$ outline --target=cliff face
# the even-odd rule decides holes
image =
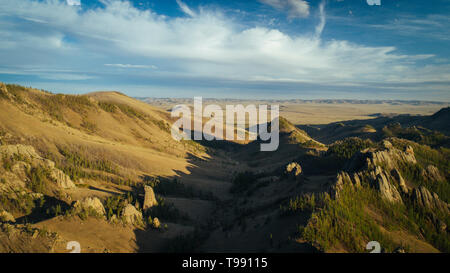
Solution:
[[[409,164],[418,165],[415,156],[413,148],[409,146],[403,151],[393,147],[391,143],[385,140],[383,142],[384,148],[379,150],[373,149],[367,149],[357,154],[351,159],[349,171],[344,171],[338,174],[335,183],[331,188],[331,192],[333,196],[337,196],[344,183],[354,186],[361,186],[362,181],[366,182],[369,186],[380,192],[381,196],[390,202],[396,202],[413,201],[419,206],[430,209],[438,209],[447,212],[449,205],[440,199],[436,193],[432,193],[423,186],[419,187],[408,186],[401,172],[401,167]],[[441,182],[445,179],[440,173],[437,167],[429,165],[425,168],[421,168],[421,172],[424,181],[428,181],[437,183]],[[358,168],[354,166],[364,166]],[[410,186],[414,183],[408,183]],[[351,171],[356,169],[358,171]]]

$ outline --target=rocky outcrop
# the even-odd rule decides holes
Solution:
[[[348,170],[352,171],[350,174],[345,172],[338,174],[335,185],[332,188],[332,194],[335,195],[335,191],[339,192],[346,180],[352,185],[361,185],[364,181],[380,192],[381,196],[390,202],[403,202],[402,197],[409,197],[410,191],[405,180],[399,170],[403,166],[410,164],[417,164],[412,146],[407,146],[404,152],[396,148],[389,141],[385,140],[382,142],[383,148],[378,150],[370,149],[363,150],[355,155],[348,166]],[[432,167],[429,167],[430,171],[429,176],[437,177],[438,171]]]
[[[302,173],[302,169],[300,165],[301,164],[295,163],[297,162],[292,162],[287,165],[285,169],[285,175],[292,179],[297,179],[300,175]]]
[[[18,144],[16,145],[6,145],[0,146],[0,154],[2,154],[2,156],[11,157],[21,158],[28,161],[37,160],[41,161],[50,167],[54,167],[54,163],[41,157],[41,156],[37,154],[33,146]]]
[[[438,170],[438,168],[432,165],[429,165],[425,168],[427,169],[422,170],[422,176],[427,180],[436,182],[445,180]]]
[[[70,178],[70,177],[65,174],[61,170],[54,168],[50,171],[50,176],[58,186],[59,187],[63,189],[72,189],[76,188],[75,184],[74,184]]]
[[[156,199],[155,194],[152,187],[147,185],[144,186],[144,191],[145,193],[144,198],[143,209],[146,210],[154,206],[158,205],[158,203]]]
[[[408,194],[409,190],[401,174],[397,169],[393,169],[391,172],[393,178],[397,181],[398,181],[401,192],[401,193],[406,194]]]
[[[357,173],[350,175],[346,172],[343,171],[339,173],[338,174],[334,183],[331,188],[330,195],[335,198],[339,198],[339,193],[344,187],[346,185],[357,187],[361,187],[361,180],[359,174]]]
[[[390,202],[402,202],[402,199],[399,192],[398,192],[396,188],[388,179],[388,177],[384,171],[379,167],[377,167],[376,171],[375,169],[376,174],[375,178],[373,181],[373,183],[375,187],[381,194],[381,196]]]
[[[383,146],[385,149],[389,149],[393,148],[393,147],[392,143],[386,140],[383,140],[382,142]]]
[[[2,210],[1,212],[0,210],[0,221],[3,222],[12,222],[12,223],[16,222],[16,221],[13,215],[6,211]]]
[[[153,226],[153,228],[158,229],[161,227],[161,224],[158,218],[156,216],[153,220],[152,224]]]
[[[417,162],[413,151],[411,147],[405,149],[405,153],[397,149],[392,147],[392,144],[387,144],[388,141],[383,141],[385,142],[384,147],[391,147],[384,150],[376,151],[368,151],[364,153],[366,160],[366,167],[370,169],[377,166],[383,166],[387,170],[391,170],[398,167],[398,162],[416,164]]]
[[[127,204],[123,210],[122,213],[122,217],[126,223],[131,224],[138,224],[143,223],[143,220],[142,213],[137,210],[134,205],[128,204]]]
[[[75,211],[79,212],[85,210],[91,210],[95,211],[98,215],[104,215],[106,214],[105,209],[99,198],[95,197],[87,197],[83,199],[76,201],[73,207],[74,207]]]
[[[0,146],[0,153],[1,157],[5,157],[14,159],[14,163],[10,171],[15,174],[20,178],[25,178],[26,174],[26,170],[33,166],[40,166],[49,170],[50,177],[57,186],[62,189],[73,189],[76,187],[70,178],[60,170],[55,167],[55,163],[53,161],[43,158],[35,151],[34,147],[27,145],[18,144],[16,145],[6,145]]]
[[[419,187],[414,189],[413,189],[411,197],[414,203],[421,207],[426,208],[432,210],[439,210],[447,214],[450,212],[450,205],[445,202],[441,200],[440,199],[436,193],[431,193],[429,190],[422,186]]]

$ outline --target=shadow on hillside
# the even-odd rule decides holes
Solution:
[[[154,188],[156,194],[172,198],[177,197],[195,200],[203,200],[214,203],[215,207],[213,212],[201,221],[195,221],[191,219],[188,223],[174,219],[168,221],[162,217],[162,224],[168,223],[168,230],[157,230],[150,228],[145,230],[135,229],[136,242],[139,252],[271,252],[316,252],[317,250],[307,243],[291,242],[281,246],[264,237],[264,243],[257,243],[253,249],[243,242],[238,240],[239,236],[246,236],[244,231],[235,238],[236,243],[231,251],[228,247],[212,246],[209,239],[209,246],[204,245],[213,233],[219,234],[219,241],[230,241],[229,235],[222,223],[221,213],[224,207],[239,209],[233,202],[235,198],[230,193],[231,179],[225,181],[223,177],[217,177],[217,182],[211,175],[212,170],[219,168],[221,163],[225,156],[237,161],[238,165],[247,164],[256,158],[269,164],[283,164],[296,156],[296,153],[303,149],[297,145],[283,145],[281,152],[289,157],[278,157],[278,152],[259,152],[259,146],[260,142],[256,141],[247,145],[243,145],[224,141],[202,141],[202,145],[212,148],[209,152],[210,157],[206,159],[189,154],[188,159],[189,166],[187,173],[174,170],[176,175],[169,177],[158,177],[160,185]],[[229,194],[229,198],[220,198],[223,196],[217,196],[220,190],[211,191],[200,183],[203,179],[211,182],[211,188],[214,182],[223,186],[223,193]],[[291,231],[279,233],[287,239],[293,234],[288,234],[298,226],[294,223],[289,226]],[[187,180],[198,180],[199,184],[186,186],[181,182]],[[151,183],[155,181],[155,177],[143,176],[142,180],[146,183]],[[270,225],[279,227],[278,220],[274,220]],[[227,166],[231,174],[237,166]],[[290,219],[295,222],[305,222],[299,219]],[[139,195],[143,198],[142,189]],[[140,199],[141,205],[144,200]]]
[[[55,217],[55,213],[64,214],[66,210],[70,210],[71,206],[65,202],[53,197],[48,196],[44,196],[45,202],[41,205],[39,200],[35,200],[35,206],[31,212],[31,213],[16,219],[16,224],[28,224],[26,223],[32,224],[40,222]]]

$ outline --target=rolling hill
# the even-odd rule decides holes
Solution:
[[[449,226],[450,178],[448,139],[448,107],[430,116],[389,116],[367,120],[349,121],[319,126],[296,126],[284,118],[280,117],[280,146],[275,152],[260,152],[261,140],[237,142],[174,141],[170,133],[172,121],[168,112],[117,92],[97,92],[84,95],[65,95],[9,84],[0,84],[0,227],[0,252],[67,252],[67,242],[78,241],[83,252],[364,252],[368,241],[379,241],[384,252],[450,252]]]

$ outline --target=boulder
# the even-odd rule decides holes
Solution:
[[[146,210],[154,206],[158,205],[158,203],[156,199],[155,194],[152,187],[145,184],[144,189],[145,194],[144,198],[143,209]]]
[[[122,216],[125,222],[129,224],[138,224],[143,222],[142,213],[137,210],[132,204],[127,204],[123,210],[122,211]]]
[[[296,178],[302,173],[302,169],[300,165],[301,164],[295,163],[297,162],[292,162],[287,165],[285,169],[285,174],[292,178]]]
[[[10,222],[14,223],[15,221],[15,219],[13,215],[6,211],[2,210],[1,212],[0,210],[0,221],[3,222]]]
[[[159,229],[161,226],[161,224],[158,218],[156,216],[153,220],[153,228]]]
[[[100,215],[104,215],[106,214],[105,209],[99,198],[95,197],[87,197],[83,199],[76,201],[73,207],[78,211],[87,210],[92,209],[93,210]]]

